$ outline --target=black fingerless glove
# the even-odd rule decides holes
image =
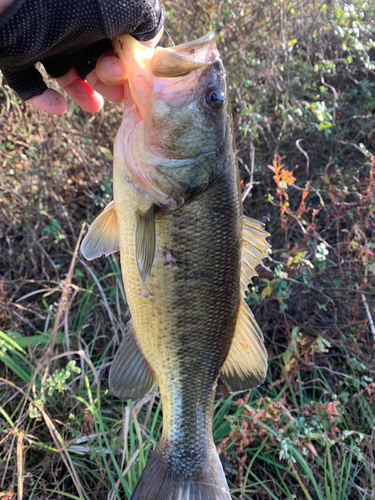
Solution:
[[[55,78],[63,76],[73,65],[82,79],[93,69],[99,56],[112,47],[110,39],[120,34],[130,34],[141,41],[147,41],[154,37],[162,27],[163,17],[158,0],[15,0],[0,16],[0,67],[9,86],[17,92],[22,99],[26,100],[45,91],[47,87],[44,82],[41,75],[33,65],[40,60],[50,75]]]

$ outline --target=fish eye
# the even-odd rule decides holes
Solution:
[[[215,88],[210,88],[206,91],[205,100],[206,104],[211,108],[214,109],[218,109],[223,105],[224,101],[225,98],[224,93],[221,89],[217,88],[213,87]]]

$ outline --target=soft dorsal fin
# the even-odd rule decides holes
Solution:
[[[108,382],[111,392],[119,398],[124,400],[127,399],[138,399],[148,393],[152,388],[156,381],[153,373],[149,365],[143,355],[137,343],[133,330],[132,323],[129,322],[124,337],[119,348],[116,353],[110,369]]]
[[[103,254],[107,256],[120,250],[119,239],[119,228],[116,211],[113,202],[113,200],[95,220],[91,225],[81,245],[81,251],[84,257],[88,260],[92,260],[103,255]]]
[[[263,229],[264,225],[260,221],[243,216],[241,219],[242,224],[241,239],[241,289],[244,293],[248,290],[248,286],[252,278],[257,275],[255,269],[264,257],[268,257],[266,252],[270,247],[269,243],[265,240],[270,235]]]
[[[263,382],[266,376],[268,363],[267,358],[267,352],[264,346],[264,341],[262,333],[254,318],[253,314],[243,298],[241,297],[234,337],[228,355],[221,371],[220,376],[228,390],[232,393],[243,392],[258,386]]]
[[[154,259],[155,254],[156,240],[155,219],[154,204],[145,213],[138,211],[136,215],[137,219],[136,228],[136,258],[138,267],[143,285],[146,283],[150,273]]]
[[[252,278],[257,275],[255,269],[262,259],[267,256],[267,250],[271,247],[265,238],[270,235],[263,228],[263,224],[256,220],[243,216],[241,220],[242,224],[241,239],[241,284],[240,303],[233,341],[220,375],[227,389],[233,393],[242,392],[256,387],[264,381],[267,370],[267,353],[264,346],[263,335],[243,297]]]

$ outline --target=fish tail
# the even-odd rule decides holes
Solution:
[[[202,464],[200,465],[199,470],[189,476],[182,474],[175,470],[175,466],[167,462],[164,456],[157,447],[149,459],[130,500],[230,500],[230,495],[221,463],[218,455],[216,449],[211,450]]]

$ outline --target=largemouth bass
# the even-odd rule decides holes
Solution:
[[[152,454],[132,496],[132,500],[229,500],[230,495],[212,435],[212,422],[215,391],[219,375],[230,392],[240,392],[259,386],[266,376],[267,357],[262,334],[245,300],[245,292],[258,264],[269,247],[262,224],[243,216],[238,172],[224,67],[216,47],[214,34],[210,32],[200,39],[171,48],[147,47],[127,35],[115,40],[115,50],[127,68],[128,78],[125,93],[123,120],[115,141],[113,182],[114,200],[91,226],[82,244],[82,252],[89,260],[120,250],[122,274],[131,317],[125,337],[117,352],[110,371],[109,386],[113,393],[123,399],[135,399],[147,394],[158,380],[163,408],[163,436]]]

